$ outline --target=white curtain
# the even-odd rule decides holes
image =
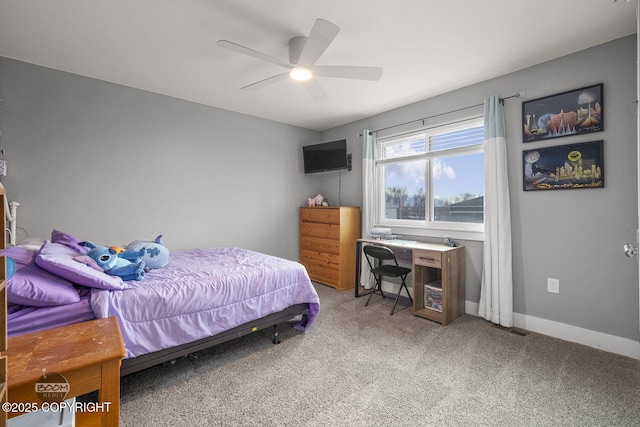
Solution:
[[[484,105],[484,131],[485,135],[484,148],[485,194],[484,198],[485,210],[485,234],[483,250],[483,270],[479,311],[480,316],[494,323],[507,327],[513,326],[513,294],[511,226],[505,131],[505,125],[502,99],[495,95],[486,99]]]
[[[362,178],[363,186],[363,203],[361,215],[362,221],[362,237],[366,238],[370,237],[372,227],[373,227],[375,215],[375,155],[376,133],[369,130],[363,130],[363,159],[362,168],[363,174]],[[368,289],[372,287],[370,278],[371,274],[369,266],[364,256],[361,252],[361,267],[360,284],[364,287]]]

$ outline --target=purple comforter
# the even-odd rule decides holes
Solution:
[[[141,282],[128,282],[133,285],[133,289],[118,291],[92,289],[91,304],[94,314],[99,318],[114,316],[118,318],[129,358],[202,339],[300,303],[309,303],[308,327],[319,311],[319,299],[304,267],[299,263],[239,248],[213,248],[188,250],[172,253],[170,263],[164,268],[150,271]]]

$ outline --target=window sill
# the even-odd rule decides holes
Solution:
[[[452,227],[444,225],[437,227],[413,226],[389,224],[380,224],[375,226],[391,228],[394,235],[405,237],[415,237],[428,238],[443,239],[447,236],[454,240],[484,241],[484,225],[479,223],[477,227],[461,228],[463,227]]]

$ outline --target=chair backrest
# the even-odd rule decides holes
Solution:
[[[373,264],[369,258],[369,257],[380,260],[381,262],[385,260],[393,260],[396,265],[398,265],[395,255],[392,250],[387,247],[375,245],[367,245],[362,248],[372,269],[374,268]]]

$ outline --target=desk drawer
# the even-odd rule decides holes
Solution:
[[[301,208],[301,221],[319,222],[321,223],[340,224],[340,209],[311,208]]]
[[[419,265],[429,267],[437,268],[441,268],[442,262],[441,264],[442,253],[438,251],[424,250],[413,250],[413,261],[415,265]]]
[[[300,236],[317,237],[338,240],[340,237],[340,226],[337,224],[330,224],[309,222],[303,221],[305,222],[301,222]]]

